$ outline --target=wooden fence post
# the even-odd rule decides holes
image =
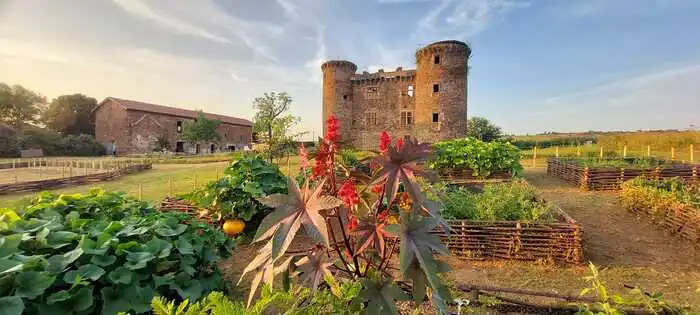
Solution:
[[[674,160],[676,159],[675,148],[676,147],[671,147],[671,159]]]
[[[16,167],[16,161],[14,158],[12,161],[12,169],[14,170]]]
[[[557,145],[555,148],[555,157],[557,157],[558,159],[559,155],[559,148]]]
[[[169,176],[168,179],[168,195],[169,197],[172,196],[173,192],[172,181],[172,176]]]
[[[143,200],[143,187],[142,183],[139,183],[138,190],[138,200],[141,201]]]
[[[533,168],[536,167],[537,148],[536,145],[533,149],[533,155],[532,166]]]
[[[583,177],[582,175],[580,186],[582,189],[586,189],[588,188],[589,172],[589,167],[585,167],[584,170]]]
[[[576,153],[577,157],[580,157],[581,155],[581,150],[580,146],[577,146],[577,150]]]
[[[73,177],[73,167],[72,162],[69,168],[69,177]]]
[[[87,161],[84,161],[84,174],[87,175],[88,175],[88,170]]]
[[[651,157],[651,146],[649,145],[647,145],[647,157]]]
[[[623,148],[623,158],[626,158],[627,156],[627,148],[626,144]]]
[[[600,150],[599,156],[602,160],[604,154],[604,150],[602,146],[601,145]]]
[[[689,159],[692,164],[694,161],[694,145],[692,144],[690,144],[689,148],[690,154]]]
[[[195,168],[193,175],[194,173],[193,180],[194,178],[193,182],[194,188],[196,190],[198,186],[197,183],[197,173]]]

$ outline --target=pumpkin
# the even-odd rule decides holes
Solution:
[[[238,219],[231,219],[225,221],[222,228],[224,233],[230,236],[234,236],[241,233],[243,230],[245,226],[245,224],[242,220]]]

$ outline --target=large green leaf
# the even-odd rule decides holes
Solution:
[[[146,243],[143,249],[151,253],[157,258],[164,258],[170,255],[172,247],[172,243],[161,239],[154,236],[148,243]],[[127,258],[128,260],[128,255]]]
[[[92,306],[94,302],[93,299],[92,288],[88,287],[80,287],[76,292],[72,293],[71,304],[73,310],[79,312],[87,310]]]
[[[98,266],[94,264],[86,264],[88,265],[83,265],[78,268],[78,270],[70,270],[66,272],[64,277],[64,281],[71,284],[75,282],[77,278],[78,279],[88,279],[92,281],[96,281],[100,278],[105,274],[105,270]]]
[[[68,290],[63,290],[54,293],[48,296],[46,300],[46,303],[50,305],[53,304],[69,300],[71,297],[70,291]]]
[[[103,303],[102,310],[101,314],[106,315],[111,315],[116,314],[120,312],[125,312],[130,310],[131,306],[129,302],[123,289],[116,289],[112,287],[106,287],[101,289],[101,294]]]
[[[194,254],[194,248],[192,244],[192,240],[190,238],[184,237],[179,237],[175,242],[175,246],[180,253],[184,255],[189,254]]]
[[[140,269],[146,267],[149,262],[156,258],[152,253],[148,252],[127,252],[127,262],[123,265],[131,270],[135,270]]]
[[[191,277],[183,273],[179,273],[179,274],[175,276],[173,283],[170,284],[170,288],[177,291],[179,295],[183,298],[192,300],[196,300],[200,297],[203,292],[201,284],[199,280],[191,278]]]
[[[64,254],[51,256],[48,260],[48,264],[47,271],[51,272],[56,273],[62,272],[68,265],[72,263],[80,257],[83,253],[82,248],[76,246],[76,248]]]
[[[12,235],[4,236],[0,237],[0,259],[6,258],[14,254],[19,253],[18,247],[22,240],[22,234],[14,234]]]
[[[108,274],[108,278],[110,279],[112,283],[118,284],[120,283],[125,284],[129,284],[132,282],[132,278],[133,272],[127,268],[120,266]]]
[[[0,314],[5,315],[22,315],[25,307],[21,297],[17,296],[9,296],[0,298]]]
[[[25,297],[29,299],[33,299],[43,294],[45,290],[54,284],[56,277],[48,272],[25,271],[15,276],[15,294],[18,296]]]
[[[113,264],[117,259],[117,257],[112,255],[103,255],[101,256],[92,256],[90,262],[99,266],[105,267]]]
[[[146,287],[142,287],[135,284],[131,286],[126,290],[125,295],[128,300],[132,310],[133,310],[137,313],[145,313],[151,310],[151,302],[154,296],[154,292],[152,288],[147,286]]]
[[[7,274],[5,273],[10,273],[22,270],[23,266],[23,265],[20,261],[8,259],[0,259],[0,275]]]
[[[362,279],[363,290],[361,291],[359,296],[363,299],[368,302],[366,312],[371,315],[378,314],[398,314],[398,310],[396,309],[395,300],[405,300],[409,299],[409,296],[403,292],[400,288],[396,287],[391,279],[384,279],[377,281],[368,278]]]

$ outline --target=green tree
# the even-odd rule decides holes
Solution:
[[[4,83],[0,83],[0,123],[4,123],[11,126],[16,129],[20,129],[27,124],[34,124],[40,122],[40,113],[45,109],[46,98],[33,91],[27,89],[19,85],[10,86]]]
[[[468,120],[468,136],[473,137],[479,139],[483,141],[492,141],[500,139],[502,136],[501,128],[491,123],[487,118],[474,116]]]
[[[303,133],[291,134],[293,127],[300,123],[301,119],[292,115],[282,115],[290,109],[292,101],[291,97],[285,92],[279,93],[272,92],[266,93],[261,97],[254,98],[253,106],[256,111],[254,119],[254,132],[261,134],[262,141],[267,144],[266,152],[269,162],[287,144],[293,141]]]
[[[47,109],[42,115],[42,120],[47,127],[66,135],[76,135],[85,134],[94,135],[95,128],[94,125],[94,117],[91,112],[97,106],[97,99],[81,94],[73,94],[71,95],[62,95],[52,100]]]
[[[198,111],[198,115],[194,120],[186,121],[184,122],[182,136],[183,139],[194,143],[201,141],[208,141],[221,139],[216,129],[221,122],[217,120],[206,118],[202,111]]]

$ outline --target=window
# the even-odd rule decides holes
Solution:
[[[433,112],[432,115],[432,122],[435,123],[439,122],[439,113],[435,112]]]
[[[439,93],[439,84],[433,84],[433,93],[435,94]]]
[[[439,55],[435,55],[434,58],[434,64],[440,64],[440,57]]]
[[[413,97],[414,93],[414,87],[413,85],[409,85],[408,88],[408,95],[409,97]]]
[[[176,129],[177,133],[181,133],[182,131],[182,126],[183,122],[181,121],[177,121],[176,124]]]
[[[372,112],[368,113],[365,113],[365,124],[368,126],[372,126],[377,124],[377,120],[376,113]]]
[[[347,95],[344,95],[342,96],[343,100],[347,100]]]
[[[408,126],[413,124],[413,112],[411,111],[402,111],[401,114],[401,125],[404,126]]]
[[[227,133],[224,133],[224,139],[227,139]]]
[[[376,87],[369,87],[366,89],[366,93],[365,95],[367,99],[375,99],[379,97],[378,88]]]

